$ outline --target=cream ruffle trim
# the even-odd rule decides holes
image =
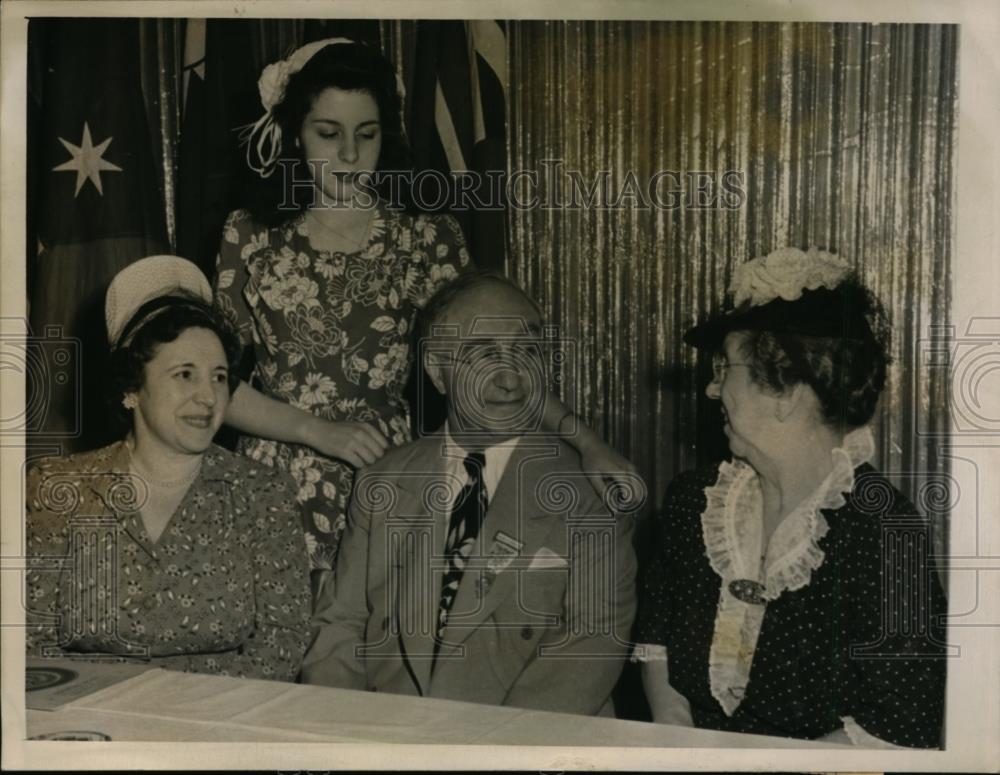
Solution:
[[[744,696],[766,606],[745,603],[729,593],[729,583],[740,578],[762,582],[765,600],[775,600],[785,591],[803,588],[809,584],[813,572],[822,565],[824,554],[817,544],[829,530],[821,511],[839,509],[845,502],[843,494],[854,490],[854,468],[870,459],[874,453],[874,440],[869,429],[865,427],[846,435],[843,446],[832,451],[833,470],[815,492],[784,518],[773,534],[767,547],[762,579],[760,558],[763,553],[762,491],[756,472],[747,464],[740,461],[721,464],[716,484],[705,489],[706,508],[702,515],[703,538],[710,565],[722,580],[709,663],[711,692],[727,714],[732,716]]]

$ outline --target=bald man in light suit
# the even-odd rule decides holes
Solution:
[[[337,563],[335,583],[327,587],[317,604],[312,645],[306,657],[301,678],[308,683],[592,715],[605,707],[623,664],[635,608],[635,563],[631,516],[611,514],[590,485],[575,451],[564,442],[536,431],[546,388],[540,309],[522,291],[498,274],[464,275],[437,293],[424,309],[422,355],[427,373],[447,401],[448,419],[440,432],[394,450],[359,475]]]

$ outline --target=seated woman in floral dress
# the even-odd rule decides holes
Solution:
[[[155,256],[134,263],[118,274],[107,292],[106,313],[112,356],[113,401],[119,403],[129,429],[124,439],[100,450],[45,460],[29,472],[27,485],[28,615],[28,655],[141,660],[169,669],[291,681],[296,678],[309,638],[310,600],[305,540],[295,498],[295,486],[287,475],[212,444],[237,382],[233,368],[240,349],[235,336],[213,309],[209,282],[192,263],[173,256]]]

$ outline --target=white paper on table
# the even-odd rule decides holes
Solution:
[[[40,710],[54,710],[79,701],[112,686],[119,684],[153,669],[151,665],[132,663],[100,663],[69,659],[47,659],[29,658],[26,664],[25,687],[25,708]]]
[[[112,688],[97,697],[82,700],[74,706],[191,721],[226,721],[247,710],[283,694],[294,691],[297,685],[284,682],[256,680],[164,670],[149,673],[140,680]]]

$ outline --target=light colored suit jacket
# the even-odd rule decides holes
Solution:
[[[636,561],[631,541],[632,517],[610,515],[582,473],[577,452],[554,438],[525,436],[513,452],[493,497],[449,616],[436,664],[433,639],[445,562],[443,554],[450,507],[462,483],[448,473],[441,437],[427,437],[392,451],[358,477],[333,581],[320,597],[313,623],[313,641],[303,665],[302,680],[308,683],[594,715],[606,701],[622,669],[635,610]]]

